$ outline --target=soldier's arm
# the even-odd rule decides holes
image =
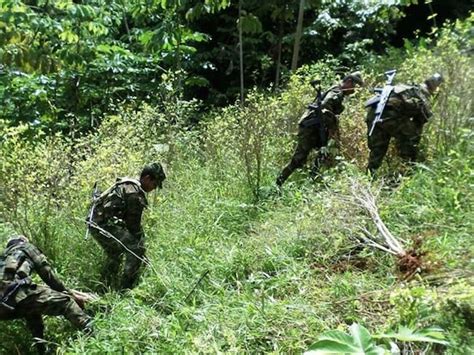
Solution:
[[[328,140],[332,140],[335,147],[338,149],[340,148],[340,132],[338,118],[337,116],[344,110],[343,101],[344,96],[343,96],[342,92],[337,92],[331,91],[324,99],[322,107],[322,111],[325,123],[328,133]]]
[[[144,233],[141,224],[142,213],[146,205],[144,197],[140,191],[135,191],[126,193],[125,198],[126,207],[125,220],[126,226],[129,231],[134,235],[139,237],[143,237]]]
[[[60,292],[67,291],[65,286],[57,276],[46,257],[40,250],[32,245],[30,245],[27,252],[30,257],[33,264],[35,270],[44,282],[50,287],[54,290]]]

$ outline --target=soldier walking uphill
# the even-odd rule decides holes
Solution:
[[[76,327],[87,331],[91,331],[91,318],[78,306],[84,302],[74,291],[70,292],[56,276],[43,253],[23,236],[16,236],[8,241],[6,248],[0,256],[0,320],[7,320],[21,318],[25,318],[28,326],[35,338],[44,339],[44,327],[42,315],[64,316]],[[33,272],[37,273],[47,285],[39,285],[33,283],[31,276]],[[45,345],[37,342],[36,347],[40,353],[44,353],[46,349]]]
[[[154,163],[144,167],[138,180],[127,178],[120,178],[107,190],[96,199],[91,209],[88,220],[89,229],[92,235],[105,251],[107,258],[102,274],[103,281],[106,285],[115,287],[114,281],[118,274],[122,257],[125,254],[125,261],[119,289],[130,289],[134,287],[139,276],[139,271],[145,256],[145,236],[141,224],[142,211],[147,207],[146,193],[153,191],[158,187],[162,188],[162,184],[166,177],[162,167],[159,163]]]
[[[379,119],[374,123],[376,117],[376,113],[382,95],[377,95],[370,99],[365,106],[369,108],[366,120],[368,128],[368,146],[370,150],[370,154],[368,164],[368,170],[372,175],[379,168],[387,151],[390,141],[392,137],[396,139],[397,146],[400,157],[407,161],[415,161],[418,153],[418,147],[421,137],[424,125],[432,115],[429,99],[437,90],[440,85],[443,81],[443,77],[439,74],[434,74],[419,85],[410,85],[400,84],[390,87],[389,95]]]
[[[335,85],[321,95],[319,103],[309,105],[308,109],[303,115],[299,125],[297,140],[298,140],[296,149],[290,162],[283,170],[277,179],[276,184],[280,187],[296,169],[300,168],[304,165],[311,150],[315,149],[319,150],[318,155],[314,163],[313,172],[317,172],[324,157],[321,148],[326,147],[331,139],[337,144],[339,143],[339,130],[338,117],[344,109],[343,104],[344,97],[353,93],[356,85],[363,85],[363,81],[360,72],[355,72],[346,76],[339,85]]]

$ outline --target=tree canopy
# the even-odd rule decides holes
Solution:
[[[296,55],[298,67],[329,56],[337,56],[341,61],[341,71],[354,67],[367,51],[384,51],[388,40],[393,39],[397,23],[405,16],[406,9],[418,1],[394,0],[381,1],[351,0],[307,0],[300,3],[277,0],[266,1],[240,0],[132,0],[104,1],[40,0],[34,1],[0,0],[0,97],[3,103],[0,117],[8,126],[24,122],[32,126],[56,130],[81,131],[97,125],[101,121],[104,112],[118,112],[123,104],[139,106],[143,101],[160,107],[170,100],[197,98],[206,106],[223,105],[238,99],[240,87],[240,65],[239,48],[242,47],[242,76],[245,80],[245,90],[255,87],[263,88],[270,86],[278,88],[290,72],[292,58]],[[303,5],[301,40],[296,53],[294,47],[299,6]],[[452,7],[465,15],[467,11],[454,1]],[[243,35],[240,43],[238,31],[240,25]],[[242,10],[239,16],[239,3]]]

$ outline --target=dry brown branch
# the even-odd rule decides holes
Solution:
[[[388,229],[380,216],[376,201],[379,190],[375,196],[368,184],[364,184],[360,181],[352,178],[351,183],[352,202],[363,210],[371,219],[374,223],[379,233],[379,236],[374,235],[365,228],[360,228],[363,233],[360,237],[372,246],[402,258],[407,254],[402,244]]]

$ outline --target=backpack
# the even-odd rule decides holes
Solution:
[[[22,247],[15,245],[5,251],[5,254],[1,257],[0,262],[0,281],[12,281],[16,279],[23,279],[30,276],[32,269],[31,263],[28,260],[28,255],[24,251]]]
[[[121,220],[125,207],[124,197],[122,196],[122,192],[118,187],[123,184],[130,183],[134,185],[144,192],[139,181],[135,179],[127,178],[118,178],[116,182],[106,190],[99,194],[94,192],[93,202],[89,211],[88,220],[92,220],[97,223],[101,223],[115,216]]]

